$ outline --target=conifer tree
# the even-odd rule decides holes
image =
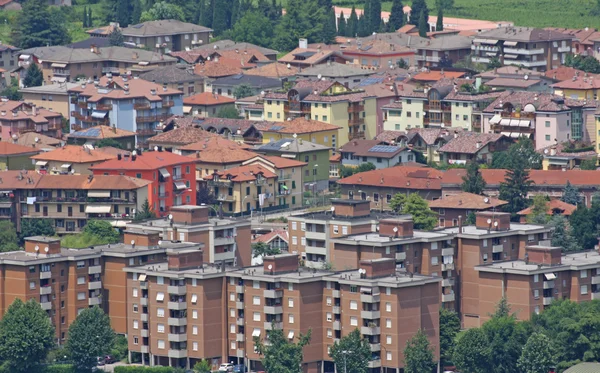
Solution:
[[[346,36],[351,37],[355,37],[358,31],[358,25],[359,21],[357,16],[356,11],[354,6],[352,6],[351,12],[348,21],[346,29]]]
[[[340,17],[338,18],[337,25],[337,34],[340,36],[346,36],[347,30],[347,22],[342,11],[340,14]]]
[[[419,23],[421,12],[425,13],[423,15],[423,16],[426,21],[428,21],[429,15],[429,11],[425,2],[425,0],[414,0],[412,3],[412,7],[410,15],[410,23],[418,27],[420,22]]]
[[[394,32],[403,26],[405,21],[405,15],[403,9],[403,5],[401,0],[394,0],[392,5],[390,17],[388,23],[388,28],[390,32]]]
[[[369,32],[371,33],[376,32],[380,32],[381,27],[381,0],[371,0],[370,9],[370,27]]]
[[[443,10],[440,6],[438,9],[436,27],[436,31],[443,31]]]
[[[85,28],[89,27],[88,24],[88,18],[87,7],[84,7],[83,12],[83,27]]]
[[[424,11],[421,11],[419,19],[419,23],[418,27],[419,31],[419,35],[422,37],[427,37],[427,33],[429,30],[428,23],[426,20]]]

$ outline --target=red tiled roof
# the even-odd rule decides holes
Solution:
[[[577,208],[577,206],[566,203],[558,199],[553,199],[548,201],[546,205],[547,209],[546,214],[549,215],[553,215],[557,210],[561,212],[562,215],[570,216]],[[517,215],[530,215],[533,211],[533,206],[525,209],[518,212]]]
[[[397,131],[387,130],[382,132],[374,138],[377,140],[382,141],[388,143],[392,143],[392,141],[396,142],[398,138],[403,135],[406,136],[406,132],[402,131]]]
[[[568,170],[564,171],[560,170],[530,170],[530,180],[534,182],[535,186],[562,186],[566,185],[567,179],[573,186],[584,187],[594,187],[600,184],[600,172],[593,170]],[[498,185],[505,180],[505,176],[506,170],[502,169],[481,169],[480,171],[488,186]],[[442,184],[459,185],[463,182],[462,178],[466,173],[466,169],[451,169],[443,173],[443,177]]]
[[[160,96],[181,95],[181,91],[169,88],[164,89],[161,85],[141,79],[127,79],[121,76],[117,76],[110,78],[104,76],[99,81],[98,88],[93,84],[87,84],[69,89],[69,92],[75,92],[83,96],[87,96],[89,102],[97,102],[103,99],[130,100],[136,98],[144,98],[150,101],[160,101],[164,98]],[[128,85],[128,91],[124,90],[125,85]],[[106,91],[106,87],[109,87],[107,93],[101,93]]]
[[[475,154],[484,148],[490,143],[494,143],[506,136],[501,134],[487,133],[462,132],[455,137],[450,139],[448,142],[438,149],[438,152],[445,153],[452,153]]]
[[[285,242],[289,242],[289,232],[286,230],[282,229],[278,229],[259,236],[252,240],[252,243],[256,243],[260,242],[264,243],[268,243],[274,239],[274,238],[279,237]]]
[[[218,136],[219,137],[213,137],[186,145],[180,148],[181,151],[188,152],[196,152],[188,156],[196,162],[203,163],[224,164],[237,163],[241,163],[252,158],[257,156],[257,154],[248,150],[247,146],[238,143]]]
[[[182,127],[180,128],[175,128],[169,131],[161,133],[148,139],[149,143],[154,144],[160,143],[169,144],[188,144],[214,137],[219,137],[219,135],[199,128],[191,127]]]
[[[437,81],[444,78],[462,78],[465,74],[464,72],[448,71],[430,71],[428,72],[422,72],[412,77],[413,80],[418,81]]]
[[[235,99],[209,92],[203,92],[195,95],[184,98],[183,103],[186,105],[199,105],[204,106],[219,105],[231,103],[235,103]]]
[[[72,163],[87,163],[100,162],[116,158],[117,156],[103,151],[102,148],[97,148],[92,150],[84,148],[83,146],[73,145],[68,145],[51,151],[38,154],[29,158],[36,160],[65,162]]]
[[[246,165],[232,168],[217,172],[217,175],[221,178],[230,177],[233,182],[239,182],[252,181],[256,180],[256,175],[260,173],[262,174],[264,178],[271,179],[276,178],[277,175],[265,167],[261,165],[257,164],[249,164],[251,165]],[[213,175],[207,175],[204,179],[213,179]]]
[[[464,192],[456,194],[444,196],[442,198],[428,202],[430,208],[460,209],[479,210],[485,210],[490,208],[497,207],[507,204],[509,202],[501,200],[471,193]]]
[[[600,77],[595,75],[587,77],[585,76],[580,76],[559,82],[552,85],[555,88],[580,90],[591,89],[596,89],[600,88]]]
[[[581,70],[566,66],[561,65],[557,68],[547,71],[543,74],[547,77],[556,81],[563,81],[572,79],[574,77],[583,77],[587,74],[594,77],[594,74],[589,74]]]
[[[92,167],[89,169],[96,170],[155,170],[167,166],[171,166],[194,162],[188,157],[169,152],[147,151],[136,157],[134,162],[131,157],[124,157],[120,160],[115,158]]]
[[[232,60],[225,58],[219,58],[219,61],[209,60],[211,61],[206,61],[202,64],[197,64],[194,69],[194,73],[201,76],[206,77],[222,77],[234,75],[242,73],[242,69],[239,61]]]
[[[303,118],[302,116],[289,121],[272,123],[264,123],[270,126],[262,131],[291,134],[297,134],[319,132],[337,130],[341,128],[341,127],[323,122]]]
[[[291,66],[288,68],[286,64],[282,63],[274,62],[245,71],[245,75],[252,75],[276,78],[288,77],[296,75],[300,70],[300,68],[296,66]]]
[[[382,169],[369,171],[355,174],[351,176],[338,181],[339,184],[354,185],[376,186],[396,188],[417,189],[427,189],[440,190],[443,174],[441,171],[429,168],[413,167],[393,167]]]
[[[20,145],[8,142],[0,142],[0,155],[4,156],[24,154],[32,154],[39,153],[42,149],[37,149],[32,147]]]

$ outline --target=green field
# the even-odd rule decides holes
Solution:
[[[581,28],[587,27],[600,29],[600,17],[590,15],[590,11],[596,6],[596,0],[455,0],[455,8],[444,15],[450,17],[469,18],[496,21],[512,21],[515,25],[522,26],[545,27]],[[364,2],[357,2],[350,0],[332,0],[336,6],[351,7],[353,4],[360,9],[364,6]],[[382,9],[390,12],[392,1],[382,3]],[[426,0],[431,10],[435,8],[436,0]],[[403,5],[410,5],[410,2],[403,1]],[[436,11],[431,11],[430,15],[435,15]]]

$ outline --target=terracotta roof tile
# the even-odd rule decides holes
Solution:
[[[422,72],[413,76],[412,79],[416,81],[423,81],[430,82],[437,81],[444,78],[459,78],[463,77],[466,73],[465,72],[447,71],[431,71],[427,72]]]
[[[252,240],[252,243],[256,243],[260,242],[264,243],[268,243],[277,237],[281,238],[284,242],[289,242],[289,233],[287,230],[283,229],[277,229],[270,232],[261,235]]]
[[[530,170],[530,180],[534,181],[534,186],[565,186],[568,179],[573,186],[580,187],[592,187],[600,184],[600,172],[593,170],[568,170],[564,171],[560,170]],[[505,180],[505,176],[506,170],[502,169],[481,169],[480,171],[488,186],[496,186]],[[459,185],[463,183],[462,176],[466,175],[466,170],[462,169],[451,169],[443,173],[442,183],[450,185]]]
[[[242,69],[239,61],[231,60],[224,58],[219,58],[219,60],[217,61],[212,60],[196,65],[194,69],[194,73],[200,76],[212,78],[234,75],[242,73]]]
[[[135,178],[122,175],[95,175],[90,182],[89,175],[43,175],[39,180],[36,186],[39,189],[75,189],[98,190],[133,190],[151,184],[152,181]]]
[[[67,137],[75,138],[94,139],[99,140],[109,138],[117,138],[135,136],[137,133],[118,128],[104,125],[100,125],[71,133]]]
[[[100,162],[114,159],[118,156],[102,151],[102,148],[97,148],[92,150],[84,148],[83,146],[73,145],[66,145],[66,146],[47,152],[42,153],[31,157],[33,160],[52,161],[74,163],[89,163]]]
[[[10,142],[6,142],[2,141],[0,144],[0,156],[18,155],[35,154],[39,153],[42,149],[37,149],[33,147],[16,144]]]
[[[162,96],[183,95],[181,91],[169,88],[164,89],[162,85],[154,83],[141,79],[128,79],[122,76],[117,76],[110,78],[103,76],[99,81],[98,88],[93,84],[87,84],[84,86],[79,86],[69,89],[69,92],[75,92],[83,96],[87,96],[89,102],[97,102],[103,99],[122,100],[130,100],[136,98],[145,98],[150,101],[162,101]],[[128,95],[124,89],[126,83],[128,86]],[[102,93],[108,88],[108,93]],[[152,93],[154,89],[155,94]]]
[[[503,105],[509,102],[515,107],[519,107],[523,109],[527,104],[532,104],[536,109],[536,111],[551,112],[565,111],[570,109],[570,107],[576,107],[595,108],[597,104],[596,101],[591,100],[587,101],[571,99],[560,96],[547,93],[530,92],[524,91],[505,91],[499,96],[487,107],[482,111],[489,113],[502,109]]]
[[[270,122],[265,123],[269,127],[263,131],[291,134],[297,134],[319,132],[337,130],[342,127],[314,120],[299,117],[289,121],[272,123]]]
[[[291,64],[289,68],[283,63],[274,62],[276,63],[270,63],[251,69],[245,71],[244,74],[249,75],[254,75],[275,78],[281,78],[293,76],[297,74],[300,70],[300,68],[296,66],[291,66]]]
[[[377,140],[382,141],[388,143],[396,142],[400,136],[406,136],[406,132],[402,131],[398,131],[386,130],[387,131],[383,131],[374,138]]]
[[[556,88],[565,89],[584,90],[591,89],[596,89],[600,88],[600,77],[596,75],[587,77],[583,76],[580,76],[559,82],[552,85],[552,87]]]
[[[131,157],[124,157],[120,160],[115,158],[92,167],[89,169],[96,170],[155,170],[163,167],[189,163],[191,162],[191,158],[169,152],[147,151],[136,157],[134,162]]]
[[[557,68],[550,70],[546,71],[544,74],[546,77],[556,81],[563,81],[572,79],[574,77],[584,77],[587,75],[591,77],[596,75],[592,74],[589,74],[584,71],[570,67],[561,65]]]
[[[269,179],[273,179],[277,177],[277,175],[265,167],[261,165],[257,164],[251,164],[232,168],[217,172],[217,175],[222,178],[230,177],[233,182],[237,182],[252,181],[256,180],[256,175],[260,173],[265,178]],[[209,179],[213,179],[213,175],[209,175],[204,178]]]
[[[391,158],[395,157],[398,153],[402,152],[405,148],[398,146],[394,146],[388,145],[387,147],[391,150],[388,152],[379,152],[371,150],[373,148],[378,145],[382,145],[382,141],[378,140],[352,140],[340,147],[339,151],[351,153],[357,156],[367,156],[385,158]]]
[[[466,132],[462,132],[455,137],[450,139],[449,141],[438,149],[438,152],[443,153],[452,153],[473,154],[477,153],[491,143],[494,143],[507,136],[501,134]]]
[[[595,150],[591,150],[579,152],[570,152],[564,151],[565,147],[564,143],[560,143],[543,148],[536,150],[537,152],[542,154],[546,157],[553,157],[551,156],[570,158],[574,159],[577,158],[587,159],[596,158],[597,154]],[[553,149],[555,150],[555,154],[551,154]]]
[[[561,212],[559,214],[568,216],[572,214],[577,208],[577,206],[566,203],[558,199],[552,199],[546,203],[547,208],[546,215],[554,215],[557,210]],[[517,215],[530,215],[533,211],[533,206],[517,212]]]
[[[235,103],[235,99],[231,98],[225,96],[210,92],[203,92],[195,95],[184,98],[183,103],[186,105],[199,105],[206,106],[219,105],[231,103]]]
[[[181,151],[186,152],[196,152],[188,156],[198,163],[228,164],[233,163],[241,163],[257,156],[257,154],[248,150],[247,146],[238,143],[221,137],[213,137],[186,145],[180,148]]]
[[[317,64],[333,56],[341,56],[341,53],[339,51],[331,50],[326,50],[314,48],[297,48],[292,51],[279,59],[279,62],[288,63],[300,64],[305,65],[312,65]],[[303,60],[297,60],[294,56],[302,53],[305,53],[307,57]]]
[[[443,174],[441,171],[429,168],[411,167],[394,167],[358,173],[338,181],[339,184],[355,185],[376,186],[396,188],[421,189],[429,189],[440,190]]]
[[[151,146],[155,144],[181,144],[186,145],[209,138],[220,136],[218,134],[212,133],[199,128],[189,127],[183,127],[181,128],[175,128],[169,131],[161,133],[148,139]]]
[[[444,196],[442,198],[432,201],[428,201],[429,207],[432,208],[459,209],[480,210],[484,210],[504,205],[508,203],[507,201],[500,200],[496,198],[490,198],[485,196],[464,192],[456,194]]]
[[[16,143],[20,145],[29,146],[34,146],[41,149],[46,148],[59,147],[63,142],[59,139],[41,134],[33,132],[24,132],[26,133],[19,134]],[[36,143],[36,137],[38,141]]]

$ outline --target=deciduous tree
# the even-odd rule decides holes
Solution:
[[[455,347],[452,360],[459,370],[470,373],[489,373],[489,361],[490,353],[489,342],[485,333],[482,329],[474,328],[469,330],[460,336]]]
[[[429,207],[426,201],[417,193],[412,193],[407,197],[402,209],[402,213],[408,214],[412,215],[415,229],[428,230],[432,230],[437,224],[437,215]]]
[[[0,221],[0,252],[4,252],[13,251],[19,250],[18,239],[17,235],[16,230],[12,222],[7,220],[2,220],[4,221]]]
[[[521,356],[518,361],[518,366],[523,373],[548,373],[555,363],[553,349],[549,338],[545,335],[541,333],[533,333],[529,338],[523,348]]]
[[[456,337],[461,328],[460,320],[456,311],[442,307],[440,310],[439,322],[440,332],[440,358],[442,362],[445,362],[452,359],[452,355],[455,343]]]
[[[371,355],[370,345],[368,341],[361,336],[359,329],[355,329],[348,334],[349,335],[343,337],[331,347],[330,354],[336,365],[337,372],[367,373],[368,369],[368,365]]]
[[[83,310],[76,318],[69,328],[66,348],[75,367],[80,371],[85,372],[90,371],[97,365],[97,357],[109,353],[113,345],[115,338],[115,333],[111,327],[109,317],[98,307],[91,307]]]
[[[405,373],[423,373],[432,372],[436,366],[432,347],[431,347],[426,335],[420,328],[415,335],[411,339],[407,341],[407,344],[404,350],[405,366]]]
[[[253,258],[281,254],[281,249],[272,247],[266,243],[262,242],[252,243],[252,254]]]
[[[216,117],[221,118],[239,119],[240,117],[238,110],[235,107],[231,106],[232,107],[227,107],[220,109],[217,113]]]
[[[22,10],[17,19],[15,31],[15,43],[20,47],[24,49],[49,45],[58,45],[67,44],[71,41],[66,28],[66,21],[58,11],[50,11],[47,2],[43,0],[28,0],[22,4]]]
[[[156,20],[160,20],[173,19],[183,21],[185,17],[182,9],[178,6],[164,1],[161,1],[154,4],[149,10],[145,11],[141,14],[140,21],[143,22]]]
[[[302,373],[301,365],[303,358],[303,347],[310,343],[312,333],[310,329],[306,334],[299,333],[298,342],[289,341],[283,333],[282,329],[273,328],[269,335],[269,345],[265,345],[259,337],[254,337],[254,345],[259,355],[262,355],[262,362],[264,367],[267,372],[278,373]]]
[[[532,224],[546,224],[548,220],[547,209],[548,200],[546,196],[542,195],[536,195],[533,199],[533,203],[531,213],[527,217],[527,221]]]
[[[235,24],[232,30],[228,34],[233,41],[240,42],[245,42],[255,44],[260,46],[267,47],[271,45],[274,34],[274,30],[272,22],[265,15],[261,14],[255,10],[250,10],[243,15]]]
[[[21,219],[21,231],[19,237],[20,242],[23,242],[24,238],[28,237],[37,236],[55,236],[55,231],[54,226],[52,220],[48,219]]]

